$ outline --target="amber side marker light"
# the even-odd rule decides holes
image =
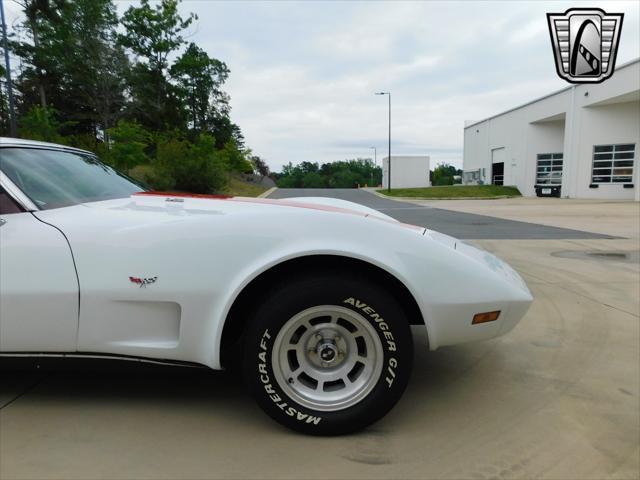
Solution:
[[[490,312],[480,313],[474,315],[472,322],[472,324],[479,324],[494,321],[498,319],[501,312],[499,311],[494,311]]]

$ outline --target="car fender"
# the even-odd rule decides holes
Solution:
[[[430,323],[426,320],[430,317],[429,304],[419,301],[418,293],[405,277],[401,269],[396,269],[393,264],[381,261],[374,256],[369,255],[342,248],[316,248],[298,249],[285,254],[275,253],[267,258],[263,258],[259,268],[252,268],[250,272],[246,271],[240,274],[220,315],[223,320],[216,323],[213,335],[216,346],[215,354],[210,361],[213,368],[220,368],[221,363],[220,358],[222,334],[229,319],[229,314],[235,302],[245,289],[255,280],[263,274],[276,267],[292,260],[321,256],[330,256],[361,261],[388,273],[402,284],[413,298],[418,306],[427,331],[427,335],[429,339]]]

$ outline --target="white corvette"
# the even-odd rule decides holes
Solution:
[[[374,210],[349,202],[324,198],[278,200],[218,197],[151,192],[105,165],[88,152],[51,144],[0,138],[0,356],[108,356],[205,366],[214,369],[240,367],[248,386],[262,408],[278,422],[305,433],[327,435],[355,431],[383,417],[399,399],[408,382],[414,356],[410,325],[426,327],[429,348],[497,337],[511,330],[526,312],[533,298],[517,272],[494,256],[448,236],[416,226],[402,224]]]

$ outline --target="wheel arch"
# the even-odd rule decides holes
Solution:
[[[254,300],[267,295],[271,286],[290,276],[294,275],[301,271],[329,270],[339,272],[356,272],[360,274],[374,275],[381,280],[385,287],[390,289],[392,293],[400,302],[411,325],[426,325],[423,314],[414,296],[401,280],[386,270],[367,261],[351,257],[331,254],[320,254],[298,257],[286,260],[271,267],[258,275],[247,284],[235,298],[226,316],[223,327],[220,344],[220,362],[222,367],[226,368],[234,364],[234,358],[241,354],[241,338],[253,310],[258,303]]]

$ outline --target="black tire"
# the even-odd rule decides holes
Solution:
[[[377,421],[387,414],[398,401],[406,388],[413,364],[413,344],[408,320],[398,300],[376,282],[356,275],[317,274],[294,278],[274,288],[256,309],[246,331],[244,343],[244,377],[252,394],[262,409],[276,421],[294,430],[310,435],[341,435],[359,430]],[[359,355],[362,341],[354,337],[367,330],[371,353],[364,351],[368,367],[368,387],[359,391],[363,398],[350,399],[354,403],[340,407],[328,406],[318,409],[283,388],[282,368],[275,366],[280,372],[280,381],[274,371],[274,344],[290,330],[294,318],[301,313],[328,306],[343,307],[345,316],[355,323],[360,322],[362,328],[351,335],[355,338],[335,337],[334,346],[339,347],[340,342],[355,341]],[[317,350],[301,348],[315,362],[323,362],[322,366],[312,365],[325,373],[326,342],[334,341],[323,339],[317,344]],[[348,362],[354,348],[344,347],[344,353],[340,353],[345,371],[350,368]],[[292,388],[302,388],[296,377],[294,372],[288,380]],[[278,341],[278,351],[294,347],[284,341]],[[337,388],[355,389],[346,379]],[[310,343],[321,336],[310,331],[308,336]],[[350,322],[340,318],[336,321],[348,327]],[[327,395],[323,389],[316,388],[319,395]],[[299,341],[303,344],[303,333]],[[376,360],[369,360],[369,354]]]

